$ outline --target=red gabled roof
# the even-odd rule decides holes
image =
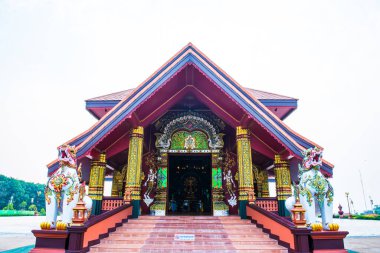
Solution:
[[[298,100],[298,99],[287,96],[282,95],[269,92],[254,89],[248,88],[244,88],[256,98],[260,100]]]
[[[110,101],[120,100],[118,101],[122,100],[131,94],[134,90],[135,89],[129,89],[125,90],[108,94],[96,97],[89,99],[85,100],[88,101],[105,101],[112,100]]]
[[[233,93],[240,102],[242,106],[246,106],[246,110],[250,111],[250,116],[254,117],[262,123],[259,124],[265,124],[276,138],[280,138],[284,140],[294,153],[300,156],[302,151],[306,148],[305,144],[309,146],[316,144],[297,134],[292,130],[278,118],[255,97],[253,93],[244,88],[214,63],[198,49],[190,43],[182,49],[145,81],[127,95],[89,130],[73,139],[74,142],[78,142],[78,153],[83,156],[98,142],[103,138],[109,129],[120,124],[121,120],[130,116],[136,105],[136,101],[142,100],[147,92],[152,92],[160,86],[152,86],[158,83],[164,76],[180,62],[196,61],[207,69],[212,77],[223,85],[224,89],[228,89],[228,92]],[[332,165],[325,161],[323,162],[332,168]],[[49,166],[55,167],[53,162]],[[115,93],[111,96],[118,97]],[[127,115],[122,117],[120,115]],[[191,58],[186,58],[188,56]]]
[[[277,94],[269,92],[254,89],[248,88],[244,88],[255,97],[260,100],[296,100],[298,99],[287,96]],[[100,96],[88,99],[86,101],[110,101],[122,100],[128,96],[132,93],[134,89],[129,89],[121,91],[112,93]]]
[[[246,92],[259,100],[281,119],[283,120],[293,112],[297,107],[297,99],[291,97],[264,91],[248,88],[244,88]],[[86,100],[86,109],[93,115],[98,119],[99,119],[105,115],[107,111],[108,111],[119,102],[127,97],[132,94],[135,89],[129,89],[104,95],[92,98]]]

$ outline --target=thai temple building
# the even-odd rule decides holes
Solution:
[[[275,244],[270,252],[309,252],[328,249],[332,252],[344,252],[343,239],[348,232],[334,231],[312,232],[309,228],[295,226],[284,201],[293,195],[292,182],[299,182],[299,165],[303,162],[305,150],[316,147],[323,150],[318,144],[302,136],[285,124],[283,120],[297,109],[297,99],[264,91],[248,88],[238,83],[190,42],[137,87],[93,98],[86,100],[86,108],[98,121],[86,130],[64,144],[76,147],[76,159],[81,168],[82,181],[86,182],[87,194],[92,200],[92,217],[85,224],[86,231],[80,226],[72,226],[68,228],[65,245],[66,252],[107,251],[106,248],[95,248],[102,244],[101,239],[107,236],[129,218],[127,227],[154,220],[174,221],[179,219],[196,222],[208,218],[212,223],[232,221],[240,222],[249,220],[256,224],[238,224],[243,234],[251,233],[246,225],[269,234]],[[323,159],[319,171],[327,178],[332,177],[334,165]],[[104,196],[105,177],[112,177],[112,196]],[[48,173],[51,177],[60,168],[60,161],[54,160],[48,166]],[[275,196],[269,196],[269,181],[275,182]],[[49,247],[42,242],[43,232],[35,234],[40,247]],[[225,247],[233,252],[240,252],[236,244],[233,249]],[[234,229],[224,228],[226,233],[235,233]],[[255,252],[257,245],[250,244],[253,250],[243,252]],[[176,233],[177,239],[182,237]]]

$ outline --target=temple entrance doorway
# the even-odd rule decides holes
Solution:
[[[211,155],[206,154],[202,155],[196,155],[169,155],[169,173],[168,177],[169,181],[168,188],[168,200],[167,214],[172,215],[212,215],[211,173]]]

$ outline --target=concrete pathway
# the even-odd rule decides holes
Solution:
[[[0,251],[2,251],[34,244],[35,242],[35,238],[31,232],[32,229],[38,229],[40,223],[46,218],[43,216],[17,216],[15,217],[0,217]]]

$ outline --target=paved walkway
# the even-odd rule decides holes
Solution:
[[[380,236],[375,236],[371,237],[349,237],[345,239],[345,247],[352,250],[356,252],[371,253],[379,253],[380,251]]]
[[[2,251],[34,244],[35,242],[35,238],[31,232],[32,229],[38,229],[40,223],[46,218],[43,216],[18,216],[16,217],[0,217],[0,251]]]

